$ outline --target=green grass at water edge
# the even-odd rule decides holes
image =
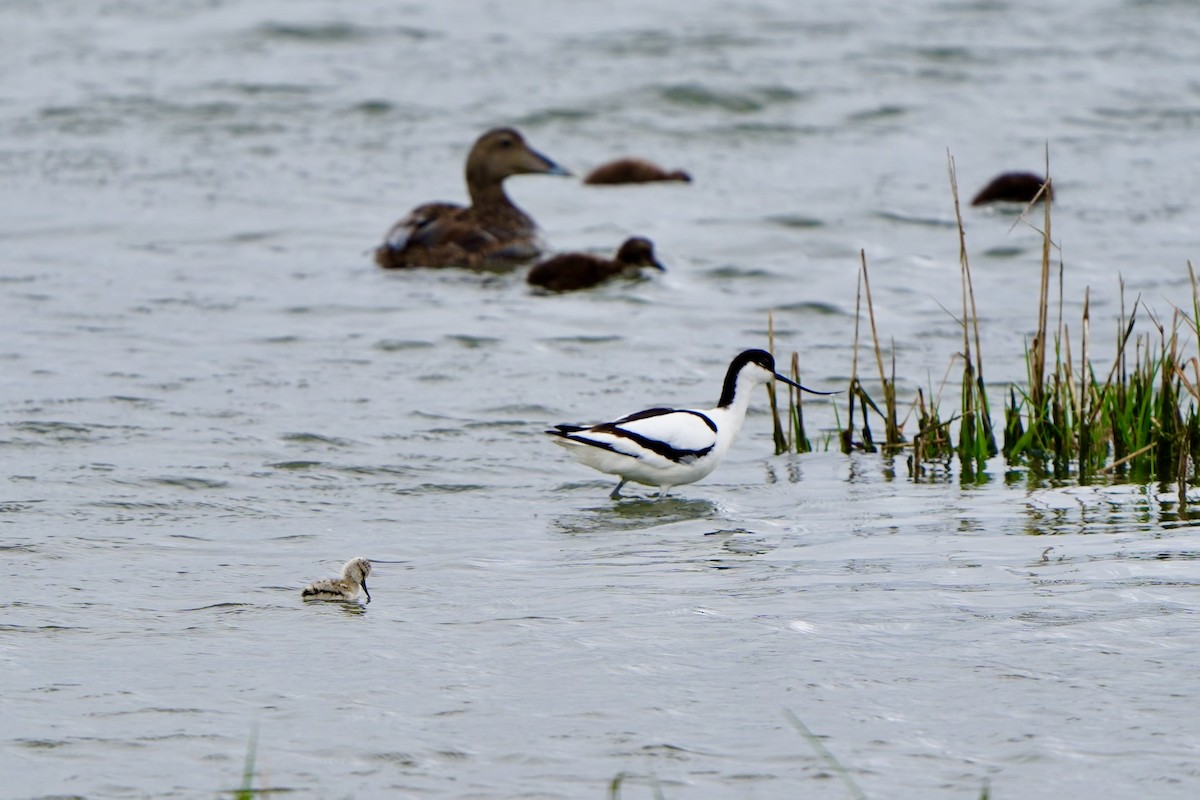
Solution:
[[[1193,289],[1191,316],[1176,307],[1169,332],[1138,299],[1127,319],[1124,312],[1124,285],[1115,360],[1100,379],[1090,355],[1090,292],[1086,293],[1078,340],[1079,364],[1073,362],[1071,328],[1062,320],[1062,262],[1058,261],[1058,322],[1053,334],[1049,328],[1051,253],[1058,251],[1050,236],[1050,203],[1044,205],[1042,261],[1037,332],[1025,348],[1026,382],[1005,385],[1003,444],[998,448],[982,366],[979,328],[952,158],[948,161],[958,228],[961,266],[963,351],[952,356],[963,360],[957,413],[945,417],[939,406],[940,392],[918,390],[905,421],[898,420],[895,392],[895,347],[893,342],[891,376],[887,375],[874,315],[865,253],[861,253],[846,426],[834,408],[841,451],[878,451],[871,425],[872,414],[884,425],[884,455],[907,452],[911,478],[918,480],[931,469],[946,475],[952,456],[957,456],[961,481],[981,480],[988,460],[1000,452],[1009,466],[1026,469],[1035,480],[1077,480],[1083,484],[1101,478],[1141,482],[1178,483],[1181,506],[1186,502],[1186,485],[1200,483],[1200,390],[1200,357],[1181,353],[1186,336],[1200,343],[1200,293],[1192,263],[1187,263]],[[882,409],[866,391],[858,375],[859,332],[864,294],[883,395]],[[804,432],[801,402],[789,394],[787,434],[773,405],[776,452],[806,452],[813,446]],[[1135,331],[1139,309],[1144,309],[1156,328],[1157,338]],[[916,430],[909,442],[904,435],[905,424],[915,414]],[[797,357],[793,352],[793,377],[798,376]]]

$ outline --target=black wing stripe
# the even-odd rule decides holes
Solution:
[[[701,458],[713,449],[713,445],[697,450],[686,450],[673,447],[666,443],[645,437],[617,427],[614,422],[587,429],[606,433],[628,440],[643,448],[677,463],[683,463]],[[545,432],[576,442],[633,458],[638,458],[641,456],[621,450],[609,443],[574,435],[569,432],[554,430]]]
[[[713,449],[713,445],[697,450],[686,450],[674,447],[668,443],[653,439],[621,428],[615,423],[609,423],[595,426],[592,430],[603,432],[626,439],[645,449],[677,463],[682,463],[686,461],[693,461],[705,455]]]
[[[678,410],[676,409],[659,407],[640,411],[621,418],[611,423],[603,423],[606,424],[622,424],[628,422],[656,417],[674,413]]]
[[[574,434],[592,431],[606,433],[629,441],[644,449],[677,463],[682,463],[696,460],[706,455],[713,449],[714,444],[701,449],[690,450],[677,448],[665,442],[647,437],[619,427],[624,423],[677,413],[691,414],[702,420],[713,433],[717,433],[717,427],[710,417],[700,412],[686,409],[654,408],[631,414],[615,422],[601,424],[590,427],[564,424],[555,426],[555,430],[547,430],[546,433],[619,454],[635,458],[640,456],[625,452],[608,443],[594,440]]]

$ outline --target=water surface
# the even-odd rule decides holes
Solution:
[[[651,405],[711,405],[730,357],[765,342],[770,310],[780,353],[798,352],[808,385],[840,388],[851,370],[858,253],[866,252],[881,335],[894,344],[901,396],[938,383],[960,345],[958,255],[946,161],[953,154],[964,199],[1000,170],[1041,169],[1049,146],[1068,321],[1077,319],[1089,286],[1098,360],[1115,333],[1121,280],[1163,320],[1190,296],[1185,262],[1196,257],[1199,89],[1190,71],[1200,20],[1188,2],[658,3],[174,3],[7,3],[0,11],[0,367],[0,550],[7,590],[0,600],[0,767],[9,797],[214,797],[239,786],[246,741],[258,730],[256,786],[300,797],[599,798],[625,772],[624,797],[713,798],[840,797],[846,790],[783,715],[788,709],[820,735],[870,797],[975,798],[987,780],[995,797],[1191,798],[1200,768],[1197,677],[1200,538],[1162,486],[1042,486],[995,463],[982,485],[963,487],[952,475],[911,484],[902,461],[827,453],[774,457],[761,395],[730,458],[713,476],[662,501],[609,502],[611,483],[568,461],[540,432],[554,422],[597,420]],[[517,124],[537,147],[579,174],[614,155],[635,154],[691,171],[695,184],[596,189],[540,176],[511,180],[511,195],[540,221],[551,248],[610,251],[628,234],[654,238],[668,273],[575,296],[533,296],[520,275],[376,271],[368,255],[392,221],[421,200],[462,200],[461,159],[480,130]],[[1006,212],[964,210],[982,324],[985,375],[998,386],[1024,376],[1023,345],[1034,325],[1040,237]],[[370,607],[302,606],[298,589],[357,555],[405,562],[376,567]],[[805,407],[816,429],[837,424],[830,400]]]

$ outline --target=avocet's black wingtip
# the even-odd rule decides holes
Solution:
[[[555,425],[554,429],[544,431],[546,434],[558,436],[568,436],[573,433],[577,433],[581,431],[588,430],[586,426],[570,424]]]

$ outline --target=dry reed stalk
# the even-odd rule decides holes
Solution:
[[[840,441],[842,453],[850,453],[853,448],[853,438],[855,405],[859,390],[859,383],[857,370],[861,313],[862,285],[862,274],[860,270],[856,294],[856,306],[854,335],[852,351],[852,362],[851,379],[848,394],[848,418],[846,428],[840,432]]]
[[[768,386],[769,403],[773,424],[773,436],[776,456],[788,451],[788,443],[784,436],[780,420],[774,380]],[[773,358],[775,353],[774,338],[773,312],[768,311],[768,349]]]
[[[913,438],[913,446],[914,456],[912,474],[914,480],[922,474],[924,463],[934,459],[947,460],[954,454],[955,449],[948,432],[948,426],[961,418],[957,414],[944,421],[940,420],[940,405],[942,393],[949,381],[957,353],[950,361],[936,392],[931,391],[931,400],[926,404],[924,391],[918,387],[918,394],[914,405],[918,412],[917,431]]]
[[[807,436],[804,424],[803,415],[802,398],[803,392],[789,388],[789,408],[793,410],[789,417],[789,426],[795,451],[799,453],[811,452],[812,448],[811,442]],[[798,353],[793,351],[791,361],[791,377],[797,383],[801,383]],[[792,395],[793,391],[795,396],[794,405],[792,401]]]
[[[981,347],[977,309],[974,294],[957,183],[955,161],[948,152],[948,172],[955,212],[959,246],[959,256],[961,273],[963,348],[964,369],[962,383],[961,406],[962,421],[960,425],[959,452],[964,471],[972,473],[981,468],[986,460],[997,452],[983,377]]]
[[[1177,501],[1179,514],[1183,516],[1188,514],[1187,483],[1187,469],[1186,471],[1188,457],[1186,451],[1181,450],[1181,456],[1179,466],[1179,473],[1177,481]]]
[[[922,389],[918,386],[915,404],[918,414],[918,430],[912,440],[912,450],[910,458],[910,475],[914,481],[924,472],[923,464],[925,451],[925,441],[922,435],[922,426],[928,417]]]
[[[1196,357],[1192,357],[1181,366],[1177,366],[1177,376],[1183,386],[1195,399],[1200,400],[1200,367],[1200,360]],[[1196,382],[1189,378],[1185,368],[1188,365],[1192,365],[1194,373],[1198,373]]]
[[[1123,466],[1133,460],[1147,453],[1155,448],[1156,444],[1152,442],[1127,455],[1120,459],[1114,461],[1098,470],[1101,473],[1109,473]]]
[[[904,441],[900,433],[897,421],[897,408],[894,378],[894,345],[893,349],[893,378],[890,382],[886,375],[874,312],[865,250],[860,250],[861,272],[861,281],[865,294],[877,365],[882,388],[884,393],[885,447],[890,449],[899,447]]]
[[[1123,285],[1122,288],[1120,320],[1118,327],[1117,348],[1117,354],[1106,378],[1103,390],[1106,394],[1110,387],[1123,387],[1127,384],[1125,351],[1133,332],[1137,312],[1137,308],[1141,301],[1139,296],[1135,302],[1133,312],[1126,323],[1125,319]],[[1114,384],[1119,371],[1120,379]]]
[[[1047,427],[1053,427],[1062,417],[1061,396],[1056,393],[1061,389],[1061,376],[1056,369],[1054,377],[1055,388],[1047,396],[1046,381],[1046,350],[1049,339],[1048,321],[1050,273],[1050,257],[1052,248],[1050,203],[1044,203],[1043,227],[1039,229],[1030,225],[1042,235],[1041,273],[1040,281],[1037,331],[1028,353],[1027,364],[1029,387],[1029,434],[1037,449],[1048,450],[1055,444],[1051,439],[1056,439],[1059,445],[1052,448],[1058,454],[1061,450],[1061,437],[1055,437]],[[1063,272],[1060,262],[1059,281],[1058,337],[1056,349],[1061,346],[1062,336]],[[1038,194],[1052,189],[1052,180],[1049,176],[1049,152],[1046,147],[1046,168],[1047,180]],[[1024,211],[1017,222],[1026,221]],[[1026,211],[1033,205],[1032,200]]]
[[[1165,481],[1173,479],[1179,463],[1179,452],[1183,449],[1184,423],[1179,407],[1179,382],[1176,376],[1178,370],[1180,310],[1176,308],[1173,317],[1172,332],[1169,338],[1164,336],[1161,342],[1161,367],[1159,405],[1159,433],[1162,444],[1157,452],[1159,462],[1157,466],[1159,479]]]
[[[1188,460],[1192,455],[1192,437],[1189,430],[1189,423],[1183,421],[1182,416],[1178,416],[1178,435],[1177,439],[1178,457],[1175,464],[1178,493],[1178,500],[1181,515],[1186,515],[1188,503]],[[1178,390],[1184,379],[1184,372],[1178,361],[1178,331],[1181,321],[1184,317],[1183,312],[1175,308],[1175,328],[1172,334],[1172,350],[1171,357],[1174,368],[1175,388],[1176,395],[1175,400],[1176,416],[1181,405],[1178,399]],[[1195,420],[1195,404],[1193,404],[1189,422]]]
[[[1045,404],[1044,385],[1049,297],[1050,255],[1051,249],[1050,204],[1044,203],[1044,226],[1042,232],[1042,252],[1037,335],[1035,337],[1031,365],[1031,400],[1034,409],[1043,409]],[[1047,153],[1047,176],[1048,174],[1048,151]],[[1050,180],[1048,176],[1047,186]]]
[[[1081,327],[1081,339],[1079,392],[1075,414],[1078,437],[1079,472],[1081,479],[1086,479],[1092,472],[1093,453],[1092,436],[1090,423],[1091,415],[1091,402],[1094,389],[1094,380],[1089,380],[1090,366],[1089,358],[1090,320],[1090,287],[1085,290],[1085,296]]]
[[[1189,259],[1188,267],[1193,296],[1193,315],[1190,323],[1193,334],[1196,338],[1198,350],[1200,347],[1200,291],[1195,270]],[[1189,380],[1184,368],[1180,367],[1178,376],[1191,395],[1200,402],[1200,358],[1194,356],[1184,362],[1184,366],[1191,364],[1195,377],[1195,381]]]

